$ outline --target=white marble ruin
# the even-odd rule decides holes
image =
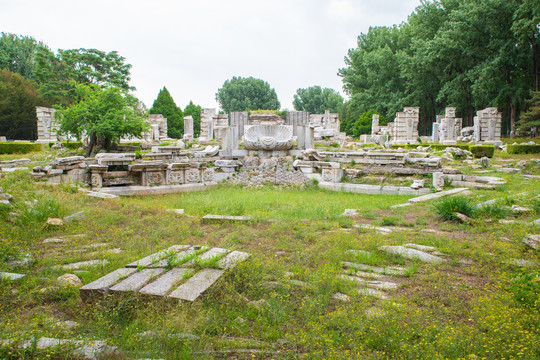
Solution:
[[[184,132],[183,139],[187,141],[192,141],[194,137],[194,120],[192,116],[187,116],[185,117],[184,118]]]
[[[502,145],[501,138],[502,119],[502,115],[496,107],[491,107],[477,112],[477,116],[474,119],[474,142],[485,142],[492,143],[495,145]]]
[[[227,114],[217,114],[215,109],[205,108],[201,110],[201,130],[200,134],[199,141],[208,141],[213,139],[218,140],[222,140],[229,125],[229,119]]]
[[[339,115],[336,113],[331,113],[327,109],[324,114],[309,114],[309,126],[314,127],[314,132],[315,140],[319,140],[325,137],[345,137],[344,134],[340,134],[340,124]]]
[[[37,122],[38,138],[35,142],[44,143],[54,142],[58,141],[57,135],[57,131],[59,127],[58,123],[54,117],[55,109],[51,108],[41,107],[36,107]]]
[[[258,125],[249,125],[245,127],[245,132],[242,138],[244,145],[247,150],[262,150],[271,151],[290,150],[293,146],[294,143],[293,130],[292,126],[277,124],[260,124]]]
[[[394,121],[388,124],[388,131],[391,135],[392,143],[397,144],[413,144],[417,143],[418,136],[419,111],[419,107],[405,107],[403,112],[398,112]]]
[[[443,144],[451,145],[456,143],[460,138],[462,127],[462,118],[455,118],[456,111],[456,107],[447,107],[445,111],[445,115],[438,115],[435,122],[433,123],[432,142],[439,142]]]

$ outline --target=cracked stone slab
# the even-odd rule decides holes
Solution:
[[[77,270],[82,268],[98,266],[104,266],[108,264],[108,260],[104,259],[105,260],[91,260],[74,263],[58,266],[65,270]]]
[[[406,243],[408,244],[404,244],[403,246],[416,249],[416,250],[425,251],[434,251],[437,249],[434,247],[430,246],[420,245],[412,243]]]
[[[197,273],[174,291],[170,293],[168,297],[178,299],[190,301],[192,302],[196,299],[213,284],[219,279],[224,272],[224,270],[212,269],[203,269]]]
[[[445,260],[435,255],[432,255],[422,251],[401,246],[382,246],[378,249],[393,254],[397,254],[410,259],[417,259],[425,262],[436,263],[440,263]]]
[[[110,291],[125,292],[129,291],[133,291],[137,292],[139,290],[147,283],[153,278],[159,275],[165,271],[161,268],[153,268],[151,269],[144,269],[138,272],[137,272],[110,288]]]
[[[416,204],[416,203],[428,201],[443,197],[457,194],[468,190],[468,188],[455,188],[457,189],[452,189],[450,190],[433,193],[417,197],[408,200],[409,205],[410,204]]]
[[[398,284],[392,282],[376,280],[368,280],[355,276],[345,275],[341,275],[341,279],[353,281],[357,282],[366,287],[371,288],[382,290],[394,290],[398,288]]]
[[[540,249],[540,235],[531,234],[527,234],[527,235],[523,240],[524,243],[528,246],[535,250],[536,250]]]
[[[0,272],[0,279],[11,280],[19,280],[25,277],[27,276],[24,274],[12,273],[4,272]]]
[[[225,257],[218,261],[218,267],[221,269],[227,270],[228,269],[232,269],[237,266],[238,263],[245,261],[248,257],[249,259],[250,254],[243,252],[237,251],[233,251],[226,255]]]

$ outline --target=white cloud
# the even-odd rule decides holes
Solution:
[[[161,87],[166,86],[179,106],[184,107],[191,100],[205,107],[215,107],[215,93],[224,81],[234,76],[254,76],[269,82],[276,90],[283,107],[292,108],[293,95],[298,88],[319,85],[341,91],[341,79],[336,75],[349,48],[354,47],[359,34],[368,30],[370,26],[390,25],[404,21],[419,3],[419,0],[273,0],[205,0],[191,1],[96,0],[89,2],[66,0],[17,0],[0,0],[3,18],[1,31],[33,36],[49,45],[52,49],[95,48],[106,51],[117,50],[132,66],[132,85],[137,86],[137,94],[147,105],[151,105]]]

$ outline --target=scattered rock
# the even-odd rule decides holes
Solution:
[[[184,209],[168,209],[165,211],[180,215],[184,214]]]
[[[71,223],[77,221],[82,220],[85,218],[85,214],[84,211],[80,211],[82,212],[78,212],[72,215],[67,216],[63,218],[64,223]]]
[[[13,198],[13,196],[7,193],[0,193],[0,199],[3,200],[11,201]]]
[[[359,209],[345,209],[343,214],[340,215],[342,216],[349,217],[353,217],[358,216],[359,212]]]
[[[10,207],[12,207],[12,204],[8,201],[10,200],[0,200],[0,205],[4,205]]]
[[[69,331],[73,330],[79,326],[79,324],[78,323],[74,321],[69,320],[67,321],[60,321],[56,323],[55,322],[55,326]]]
[[[0,272],[0,279],[11,280],[19,280],[25,277],[27,275],[14,273]]]
[[[350,297],[348,295],[344,294],[337,292],[339,293],[334,294],[333,297],[334,299],[345,302],[349,302],[350,301]]]
[[[58,218],[48,218],[46,224],[52,226],[63,226],[64,224],[63,220]]]
[[[480,160],[480,163],[483,168],[485,168],[489,167],[490,159],[486,157],[482,157]]]
[[[455,212],[454,215],[459,218],[462,222],[467,223],[471,223],[472,221],[473,220],[469,217],[461,213],[457,212]]]
[[[540,249],[540,235],[528,234],[523,241],[524,243],[535,250],[536,250]]]
[[[511,211],[515,213],[527,213],[533,211],[529,208],[517,205],[513,205],[511,208]]]
[[[500,168],[499,170],[506,173],[512,174],[516,174],[521,172],[521,169],[513,168]]]
[[[62,287],[69,287],[73,286],[75,287],[79,287],[83,285],[82,281],[80,278],[73,274],[64,274],[56,279],[57,284]]]
[[[527,260],[523,259],[510,259],[504,262],[508,264],[520,267],[531,267],[536,266],[536,262],[534,261]]]
[[[445,261],[442,258],[414,249],[407,248],[403,246],[382,246],[378,249],[393,254],[398,254],[406,258],[417,259],[422,260],[420,261],[435,263],[439,263]]]
[[[526,167],[526,162],[527,164],[526,160],[522,160],[523,161],[519,161],[517,164],[518,167],[522,169]]]
[[[425,184],[425,180],[421,179],[423,180],[416,179],[418,180],[413,180],[413,184],[410,187],[413,189],[418,189],[423,188]]]

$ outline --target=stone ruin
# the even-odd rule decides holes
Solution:
[[[51,108],[41,107],[36,107],[37,124],[38,138],[35,142],[44,143],[54,142],[58,141],[57,135],[57,131],[59,127],[58,123],[54,117],[55,109]]]
[[[491,107],[477,112],[477,116],[474,119],[474,142],[485,142],[492,143],[497,146],[502,145],[501,139],[502,119],[502,115],[496,107]]]
[[[331,113],[327,109],[324,114],[309,114],[309,126],[314,128],[314,134],[315,140],[320,140],[326,137],[340,137],[345,138],[344,134],[340,134],[340,126],[339,115],[336,113]]]
[[[189,142],[193,141],[194,135],[194,120],[192,116],[185,116],[184,119],[184,133],[183,138],[184,140]]]
[[[460,140],[462,127],[462,118],[455,118],[456,111],[456,107],[447,107],[445,111],[445,115],[437,115],[436,122],[433,123],[432,142],[439,142],[443,144],[451,145],[456,144],[457,141]]]
[[[387,127],[393,144],[416,144],[419,136],[418,132],[419,114],[419,107],[405,107],[403,112],[398,112],[394,121],[389,123]]]

